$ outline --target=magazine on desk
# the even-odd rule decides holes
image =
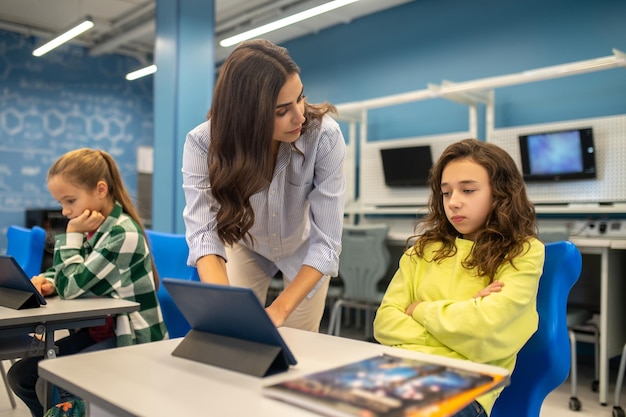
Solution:
[[[435,417],[452,415],[470,403],[477,397],[508,382],[508,376],[503,374],[479,372],[384,354],[353,363],[263,387],[263,394],[328,416],[339,417],[419,417],[424,416]]]

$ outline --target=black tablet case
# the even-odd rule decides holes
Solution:
[[[12,256],[0,255],[0,305],[14,309],[36,308],[47,303],[37,290],[21,267]]]
[[[172,353],[172,355],[259,377],[270,375],[287,370],[290,365],[296,365],[296,360],[258,299],[250,289],[169,278],[164,278],[162,282],[176,304],[192,327],[190,331]]]

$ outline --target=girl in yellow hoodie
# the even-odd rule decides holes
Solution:
[[[544,260],[544,245],[537,239],[535,210],[526,193],[523,178],[515,163],[508,153],[496,145],[472,139],[468,139],[449,145],[431,170],[429,212],[419,221],[413,246],[406,251],[380,305],[374,323],[374,336],[381,344],[504,367],[512,372],[519,351],[538,327],[536,297]],[[496,390],[478,398],[454,417],[488,417],[500,390]]]

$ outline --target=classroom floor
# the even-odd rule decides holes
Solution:
[[[582,358],[579,362],[578,369],[579,373],[577,395],[582,404],[582,409],[576,412],[569,409],[569,399],[571,395],[571,389],[569,380],[549,395],[544,402],[541,412],[540,417],[611,417],[614,399],[614,386],[617,372],[618,360],[612,360],[610,369],[609,406],[601,406],[598,401],[598,394],[591,391],[591,384],[594,378],[593,362],[588,358]],[[12,409],[4,386],[0,386],[0,417],[30,417],[30,413],[23,403],[17,399],[17,409]],[[344,323],[342,327],[342,337],[348,337],[356,339],[365,339],[363,328]],[[621,390],[620,405],[626,409],[626,388]],[[326,332],[328,327],[325,319],[322,324],[321,331]],[[3,361],[6,371],[10,366],[10,361]]]

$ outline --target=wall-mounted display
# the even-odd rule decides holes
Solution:
[[[592,128],[583,128],[560,131],[534,133],[519,136],[520,151],[523,175],[526,181],[555,181],[577,179],[596,179],[595,147]]]
[[[405,187],[424,186],[428,185],[429,174],[433,164],[431,148],[428,144],[423,146],[413,146],[409,147],[380,149],[384,175],[386,185],[390,187]]]

